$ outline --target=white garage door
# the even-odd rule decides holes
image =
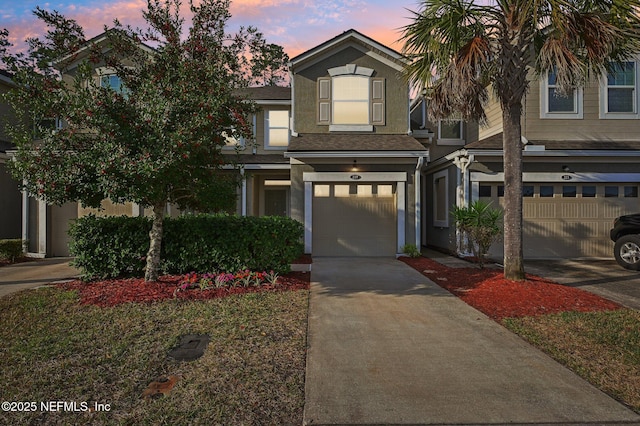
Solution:
[[[524,221],[523,238],[525,258],[578,258],[582,257],[609,258],[613,256],[613,243],[609,238],[609,231],[613,224],[613,219],[621,215],[640,211],[640,202],[638,196],[638,185],[626,183],[572,183],[568,184],[548,183],[525,183],[523,187],[523,215]],[[482,199],[486,199],[491,188],[491,198],[502,206],[505,199],[501,197],[503,189],[501,185],[484,186],[480,184],[480,194]],[[502,240],[492,247],[492,254],[502,254]]]
[[[396,222],[397,212],[395,190],[395,184],[387,183],[315,183],[313,191],[312,212],[312,251],[314,256],[393,256],[396,252],[397,227]]]

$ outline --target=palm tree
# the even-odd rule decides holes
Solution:
[[[523,99],[528,90],[532,76],[536,78],[555,69],[557,92],[565,94],[584,84],[591,74],[604,72],[613,64],[629,58],[631,54],[640,52],[640,20],[638,16],[640,0],[490,0],[481,2],[470,0],[422,0],[420,12],[413,12],[412,23],[402,28],[403,51],[410,61],[405,74],[412,83],[429,91],[431,100],[427,111],[432,119],[447,119],[456,114],[483,124],[486,120],[484,110],[491,88],[502,106],[505,199],[504,232],[504,275],[506,279],[521,280],[525,277],[523,261],[522,236],[522,165],[521,120]]]

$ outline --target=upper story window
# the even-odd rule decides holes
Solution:
[[[638,92],[637,88],[638,74],[637,62],[633,61],[627,61],[611,65],[613,66],[602,79],[600,87],[600,118],[625,119],[633,119],[638,118]]]
[[[100,86],[104,88],[108,88],[113,90],[121,94],[126,98],[129,93],[129,91],[122,81],[120,77],[114,73],[106,72],[100,75]]]
[[[373,131],[373,125],[385,125],[385,79],[373,77],[375,71],[369,68],[361,67],[354,64],[350,64],[328,70],[330,77],[323,77],[318,79],[318,107],[317,124],[322,125],[329,125],[329,131]]]
[[[284,148],[288,146],[290,134],[289,127],[289,110],[265,110],[265,149],[274,148]]]
[[[34,124],[33,135],[34,139],[41,139],[47,134],[53,133],[63,128],[63,123],[61,119],[56,117],[57,118],[43,118],[35,121]]]
[[[463,131],[463,121],[459,120],[448,120],[446,121],[440,120],[438,126],[438,145],[459,145],[464,144]]]
[[[357,125],[366,125],[370,124],[369,113],[369,78],[358,76],[340,76],[332,79],[332,124]]]
[[[245,147],[245,138],[241,137],[237,138],[231,135],[229,135],[226,131],[222,131],[222,135],[225,139],[225,145],[221,148],[226,149],[240,149]]]
[[[582,89],[578,88],[565,95],[558,93],[556,72],[553,70],[548,72],[546,77],[541,82],[541,97],[540,114],[541,118],[562,119],[583,119],[583,100]]]

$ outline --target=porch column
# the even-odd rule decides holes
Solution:
[[[47,244],[48,240],[47,236],[48,232],[47,225],[48,220],[47,203],[44,201],[39,199],[37,200],[38,206],[38,234],[37,255],[44,257],[47,255]]]
[[[402,248],[405,244],[405,207],[406,203],[405,190],[406,181],[397,181],[397,187],[396,191],[397,195],[397,251],[398,254],[402,253]]]
[[[23,190],[22,193],[22,220],[21,224],[22,228],[22,240],[26,242],[29,240],[29,197],[27,192]],[[28,246],[23,248],[28,252]]]
[[[313,187],[313,181],[305,181],[304,184],[305,188],[304,205],[304,237],[305,253],[312,253],[312,209]]]
[[[242,180],[241,193],[241,216],[247,216],[247,177],[244,169],[245,168],[241,169]]]

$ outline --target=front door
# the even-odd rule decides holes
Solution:
[[[289,216],[288,211],[288,189],[269,189],[264,191],[265,197],[264,212],[265,216]]]

